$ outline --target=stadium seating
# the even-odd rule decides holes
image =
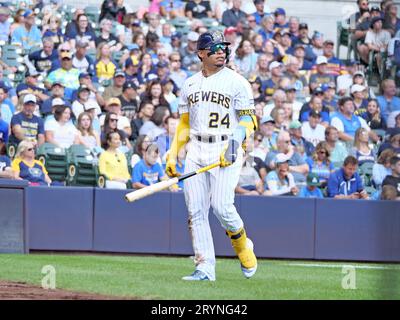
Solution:
[[[36,153],[36,158],[43,163],[45,167],[48,172],[50,178],[54,181],[58,181],[63,182],[66,180],[67,172],[67,157],[66,150],[50,143],[43,143],[38,149]]]
[[[98,165],[98,161],[90,149],[82,145],[72,145],[67,151],[68,172],[67,175],[67,185],[74,186],[97,186],[99,178]],[[102,182],[101,184],[102,179],[100,179],[100,183],[99,187],[103,187]]]

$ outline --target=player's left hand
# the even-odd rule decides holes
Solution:
[[[240,145],[238,141],[231,139],[228,143],[227,147],[223,150],[220,156],[220,166],[222,167],[226,167],[231,165],[236,161],[238,152],[238,149]]]

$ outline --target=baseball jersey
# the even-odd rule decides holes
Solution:
[[[248,81],[243,76],[226,67],[211,76],[205,77],[201,71],[187,79],[183,86],[179,104],[179,114],[189,113],[190,131],[190,135],[232,135],[238,124],[238,118],[237,111],[244,110],[254,110],[254,102],[251,87]]]

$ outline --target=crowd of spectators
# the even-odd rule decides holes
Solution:
[[[241,175],[235,192],[242,194],[271,196],[283,195],[361,199],[400,199],[400,100],[396,86],[397,73],[385,72],[384,80],[377,88],[368,83],[366,73],[370,71],[370,51],[377,65],[385,64],[384,71],[392,70],[400,61],[400,23],[394,1],[383,0],[380,7],[370,6],[367,0],[357,0],[359,10],[349,18],[349,33],[356,43],[357,59],[343,60],[335,56],[335,42],[317,30],[309,30],[307,22],[286,14],[285,8],[270,8],[267,0],[187,0],[150,0],[149,5],[131,13],[122,0],[104,0],[98,12],[67,7],[58,0],[13,1],[0,7],[0,37],[2,52],[0,67],[0,178],[28,179],[32,184],[52,184],[44,166],[35,159],[35,149],[46,142],[67,150],[72,144],[81,144],[91,149],[98,158],[100,172],[107,177],[106,187],[112,188],[141,187],[166,179],[164,165],[179,120],[178,107],[180,91],[186,79],[200,70],[200,61],[196,52],[196,43],[200,34],[212,29],[221,30],[232,46],[228,66],[244,76],[251,83],[259,129],[247,144]],[[6,64],[5,47],[18,47],[24,54],[20,66]],[[14,160],[7,158],[6,149],[7,144],[18,146]],[[180,151],[177,171],[184,172],[185,150]],[[23,72],[22,81],[15,81],[15,74]],[[172,191],[184,188],[181,184]]]

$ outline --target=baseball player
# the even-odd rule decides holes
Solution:
[[[170,151],[167,158],[166,171],[169,176],[176,176],[176,162],[178,152],[187,143],[187,156],[185,166],[185,173],[190,172],[219,161],[222,165],[209,171],[191,178],[184,181],[184,188],[185,198],[189,214],[189,229],[191,233],[195,257],[196,268],[192,275],[181,278],[185,280],[204,280],[215,281],[215,256],[212,236],[208,219],[210,205],[225,230],[240,261],[242,271],[245,277],[250,278],[255,274],[257,267],[257,261],[251,240],[247,238],[243,223],[234,205],[234,190],[238,182],[241,169],[243,153],[242,142],[253,133],[257,126],[251,87],[247,80],[240,75],[225,66],[229,57],[229,42],[225,42],[222,32],[215,31],[203,33],[199,38],[197,45],[198,55],[202,63],[202,70],[186,80],[182,88],[179,106],[180,119]]]

